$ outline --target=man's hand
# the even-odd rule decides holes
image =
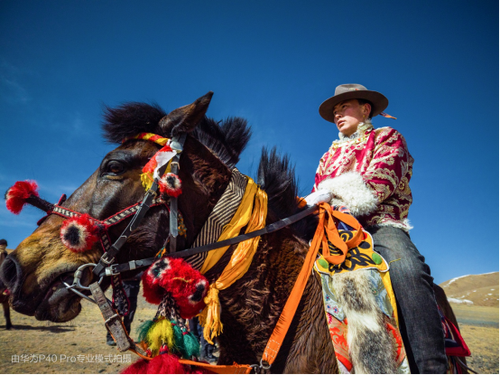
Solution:
[[[328,190],[324,189],[321,189],[317,191],[310,194],[304,198],[307,203],[308,206],[312,206],[323,202],[330,202],[333,197],[333,193]]]

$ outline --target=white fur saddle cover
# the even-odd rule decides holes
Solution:
[[[408,362],[398,326],[397,311],[389,273],[389,265],[379,254],[373,251],[372,239],[368,232],[364,232],[365,238],[358,247],[349,250],[345,261],[339,265],[330,264],[321,256],[316,260],[314,268],[321,279],[322,284],[325,313],[340,372],[345,373],[410,373]],[[349,238],[353,235],[352,231],[339,231],[341,237]],[[332,254],[338,249],[330,248]]]

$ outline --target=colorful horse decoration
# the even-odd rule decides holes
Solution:
[[[294,174],[287,158],[280,158],[274,150],[263,150],[256,183],[234,167],[251,134],[245,120],[230,118],[219,124],[205,116],[213,93],[209,93],[193,103],[166,114],[158,107],[140,103],[131,103],[106,111],[104,129],[107,140],[121,145],[106,155],[98,169],[67,200],[64,195],[56,205],[39,198],[35,182],[18,182],[6,195],[8,208],[17,214],[27,202],[48,212],[32,235],[25,239],[2,265],[0,277],[11,292],[11,304],[16,311],[54,322],[68,321],[79,315],[81,298],[98,304],[120,350],[132,350],[143,358],[123,371],[127,373],[179,373],[272,371],[297,373],[372,372],[409,372],[409,366],[398,326],[397,310],[392,292],[388,265],[373,249],[370,237],[353,217],[324,203],[311,208],[298,198]],[[126,312],[127,304],[120,287],[121,275],[129,277],[144,268],[143,285],[146,300],[159,306],[156,316],[141,327],[137,346],[124,331],[119,315]],[[196,315],[203,321],[205,338],[210,341],[217,339],[221,357],[215,366],[197,361],[199,347],[186,328],[186,320]],[[457,322],[445,297],[438,301],[455,327]],[[113,284],[113,304],[107,301],[101,291]],[[367,318],[357,322],[361,307]],[[347,298],[354,291],[362,300]],[[370,318],[376,326],[365,324]]]

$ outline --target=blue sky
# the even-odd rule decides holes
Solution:
[[[302,195],[309,193],[319,159],[338,135],[335,127],[318,116],[318,104],[332,95],[338,83],[359,83],[385,94],[390,102],[387,112],[399,120],[374,118],[374,126],[392,126],[404,135],[415,161],[411,184],[414,200],[409,217],[414,227],[411,237],[428,262],[437,283],[462,275],[499,271],[498,216],[499,146],[498,125],[498,1],[489,1],[297,1],[95,1],[24,1],[4,0],[0,2],[0,114],[2,161],[0,165],[0,190],[5,192],[16,180],[33,179],[39,183],[41,196],[55,203],[63,192],[68,195],[96,169],[104,155],[114,147],[103,141],[100,126],[103,105],[115,106],[127,101],[157,102],[167,111],[189,103],[211,90],[215,93],[207,115],[217,120],[232,116],[245,117],[253,127],[253,137],[238,166],[243,173],[255,176],[262,146],[277,146],[280,152],[288,154],[295,165]],[[34,230],[42,212],[28,206],[18,217],[9,213],[3,204],[0,208],[0,238],[7,238],[12,249]]]

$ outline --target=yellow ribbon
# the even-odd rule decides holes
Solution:
[[[205,298],[206,307],[199,316],[200,323],[204,328],[204,336],[207,341],[213,344],[212,339],[217,336],[222,332],[223,325],[220,321],[220,304],[218,296],[219,291],[227,288],[240,278],[248,271],[254,255],[257,249],[260,237],[255,238],[240,242],[234,251],[229,262],[217,280],[211,284],[208,294]],[[218,241],[232,238],[238,235],[243,227],[247,226],[245,233],[247,233],[264,228],[267,215],[267,194],[257,186],[251,178],[248,178],[248,182],[241,203],[231,221],[225,228]],[[209,253],[202,267],[200,272],[204,274],[217,263],[230,246],[227,246]]]

